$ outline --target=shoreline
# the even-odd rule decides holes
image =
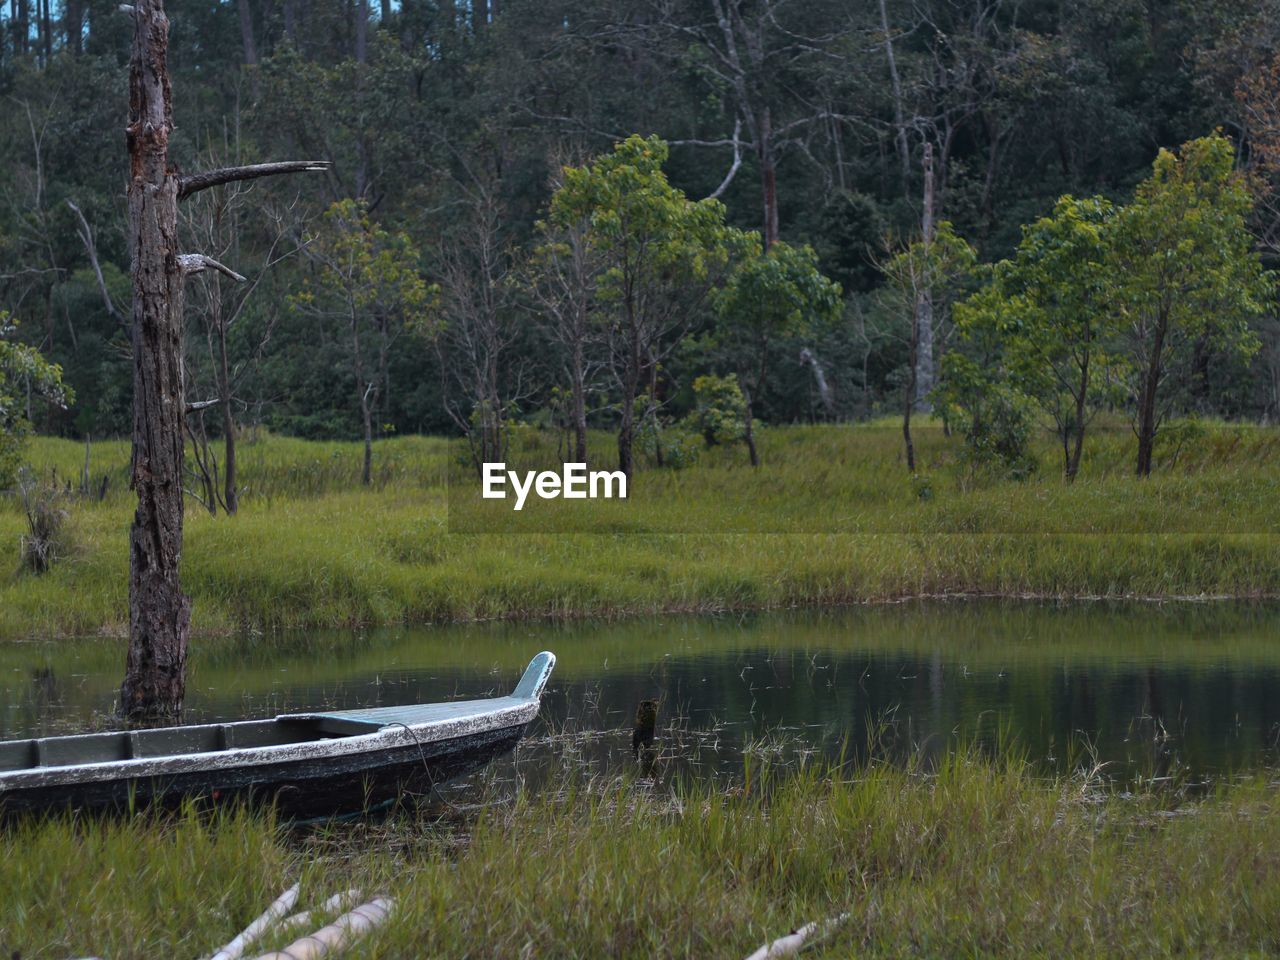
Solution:
[[[716,605],[707,603],[671,604],[645,607],[549,612],[516,612],[486,616],[433,619],[399,619],[262,626],[245,625],[237,629],[192,628],[191,639],[219,639],[257,633],[267,637],[310,630],[335,631],[361,631],[370,629],[452,627],[488,624],[560,624],[597,622],[605,624],[672,616],[705,617],[769,614],[790,611],[820,612],[869,607],[888,607],[912,604],[939,604],[981,602],[1066,604],[1207,605],[1229,604],[1264,605],[1280,602],[1280,592],[1215,593],[1154,595],[1146,594],[1073,594],[1030,591],[1005,593],[976,591],[875,596],[855,599],[826,599],[777,604]],[[106,626],[92,632],[59,632],[43,635],[0,636],[0,645],[14,646],[62,641],[127,640],[126,629]]]

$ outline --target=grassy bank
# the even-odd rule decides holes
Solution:
[[[194,501],[189,506],[183,580],[195,603],[194,629],[207,635],[259,629],[524,617],[610,617],[636,613],[763,608],[964,593],[1065,597],[1280,596],[1280,430],[1217,424],[1165,452],[1160,475],[1142,483],[1130,476],[1132,441],[1121,431],[1099,432],[1076,485],[1065,484],[1055,472],[1052,449],[1043,449],[1044,470],[1025,483],[972,473],[961,461],[959,440],[922,429],[918,443],[927,478],[912,483],[901,463],[895,427],[885,425],[781,428],[762,431],[763,468],[753,472],[738,449],[712,449],[684,471],[648,470],[638,475],[625,502],[551,502],[520,513],[477,513],[448,478],[454,453],[441,439],[399,438],[377,444],[373,487],[358,484],[360,446],[267,437],[241,445],[244,504],[237,518],[211,517]],[[89,472],[110,477],[106,499],[70,505],[68,557],[42,578],[14,572],[24,521],[14,498],[0,507],[0,638],[124,632],[129,500],[126,443],[95,443]],[[42,438],[30,450],[40,475],[80,476],[83,446]],[[531,434],[518,440],[513,462],[526,450],[554,451],[554,438]]]
[[[1198,800],[1168,789],[1109,795],[1084,776],[1042,779],[1018,762],[990,762],[962,752],[932,771],[888,765],[798,773],[773,783],[757,773],[736,789],[674,788],[627,780],[597,780],[440,820],[404,814],[382,823],[289,834],[260,817],[27,824],[0,829],[4,888],[0,893],[0,947],[28,958],[94,954],[113,958],[204,955],[238,931],[288,884],[300,878],[306,904],[348,887],[395,895],[400,905],[391,922],[353,950],[352,958],[437,956],[626,957],[683,956],[739,958],[803,922],[848,913],[848,919],[806,956],[1266,956],[1280,948],[1280,809],[1276,787],[1261,779],[1225,786]]]

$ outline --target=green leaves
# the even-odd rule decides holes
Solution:
[[[724,206],[715,200],[690,201],[680,190],[670,185],[662,168],[669,152],[666,143],[656,136],[644,138],[634,134],[615,146],[613,152],[581,167],[564,167],[562,184],[552,198],[548,220],[551,225],[562,228],[584,222],[589,228],[590,243],[607,264],[598,293],[605,301],[635,295],[641,286],[676,285],[684,281],[704,281],[726,266],[735,232],[724,224]]]
[[[10,485],[21,452],[22,442],[30,429],[25,410],[25,398],[28,391],[59,407],[65,407],[74,401],[74,393],[63,382],[61,366],[48,363],[35,347],[10,340],[17,328],[6,312],[0,311],[0,488]]]
[[[714,298],[723,338],[741,341],[744,336],[752,341],[790,336],[803,335],[810,323],[835,320],[842,306],[841,286],[819,272],[816,255],[810,246],[795,247],[779,241],[763,254],[759,253],[759,236],[753,232],[743,244],[749,254],[734,270],[726,286]]]
[[[938,297],[974,271],[977,263],[976,251],[968,242],[958,235],[949,221],[942,221],[937,224],[932,241],[916,240],[905,247],[882,265],[882,271],[889,282],[890,289],[905,306],[913,308],[917,298],[925,290]]]
[[[360,313],[396,314],[412,328],[425,333],[433,332],[437,323],[435,308],[439,293],[438,285],[427,283],[419,273],[419,253],[406,233],[389,231],[371,220],[363,201],[344,199],[331,205],[321,218],[321,227],[307,251],[320,265],[315,284],[290,297],[291,303],[304,308],[322,307],[324,299],[335,299]]]

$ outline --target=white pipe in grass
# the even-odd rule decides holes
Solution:
[[[331,914],[353,903],[357,902],[361,895],[359,890],[353,888],[334,895],[327,899],[318,909],[302,911],[284,919],[278,924],[278,931],[291,931],[296,928],[308,926],[318,915]]]
[[[298,939],[282,950],[261,955],[255,960],[316,960],[331,953],[336,953],[375,928],[388,918],[394,905],[394,899],[380,897],[353,909],[325,927],[305,937]]]
[[[260,937],[274,922],[283,917],[294,907],[299,895],[299,884],[295,884],[287,890],[237,936],[214,954],[210,960],[238,960],[242,957],[247,946]]]

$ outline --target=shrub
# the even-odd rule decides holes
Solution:
[[[703,375],[694,380],[695,409],[686,417],[686,423],[692,431],[702,436],[706,447],[738,441],[744,438],[744,423],[745,399],[735,373],[727,376]]]
[[[1002,377],[992,375],[990,369],[957,352],[945,356],[943,367],[943,382],[936,395],[963,434],[965,442],[965,459],[975,466],[994,466],[1013,479],[1026,479],[1036,471],[1039,463],[1031,449],[1034,416],[1029,399]]]

